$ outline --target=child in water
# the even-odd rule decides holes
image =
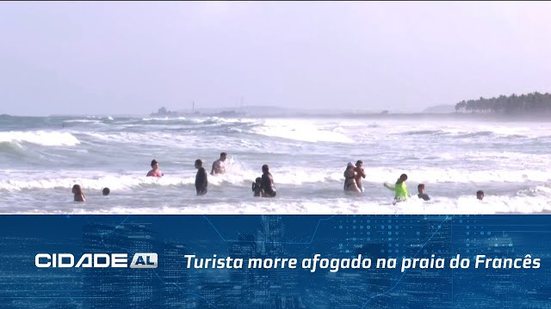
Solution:
[[[72,192],[74,195],[74,201],[77,202],[85,202],[86,200],[85,195],[82,190],[80,186],[81,185],[75,184],[72,188]]]
[[[252,183],[252,190],[254,193],[254,197],[261,197],[262,186],[261,181],[262,180],[261,177],[258,177],[254,180],[256,181]]]
[[[406,174],[402,174],[398,179],[395,184],[394,186],[388,185],[390,184],[385,183],[384,186],[394,191],[395,192],[395,196],[394,203],[392,204],[396,204],[398,202],[406,201],[409,196],[408,190],[406,185],[405,182],[408,178]]]
[[[423,184],[419,184],[418,187],[418,198],[423,199],[425,201],[429,201],[430,199],[429,195],[425,192],[425,185]]]

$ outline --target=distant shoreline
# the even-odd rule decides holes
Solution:
[[[478,120],[483,121],[487,120],[496,121],[551,121],[551,114],[525,114],[509,115],[493,113],[460,113],[456,112],[448,113],[431,113],[423,112],[401,113],[357,113],[353,112],[331,113],[322,113],[298,111],[294,112],[290,112],[267,114],[235,114],[226,116],[215,113],[209,113],[187,114],[183,113],[178,116],[158,116],[150,115],[144,117],[159,118],[173,118],[184,117],[189,118],[213,117],[230,118],[311,118],[334,119],[338,118],[361,119],[386,119],[390,120],[397,119],[437,119],[460,120]]]
[[[259,113],[253,114],[238,113],[229,115],[221,115],[218,113],[183,113],[176,115],[165,116],[159,115],[131,115],[127,114],[121,115],[114,114],[94,115],[59,115],[37,116],[28,116],[1,114],[0,118],[4,117],[23,118],[76,118],[80,117],[85,118],[106,118],[110,117],[121,118],[154,118],[163,119],[192,118],[219,117],[222,118],[242,118],[246,119],[253,118],[311,118],[334,119],[340,118],[359,119],[379,119],[383,120],[416,119],[426,120],[433,119],[461,120],[498,121],[533,121],[544,122],[551,121],[551,114],[526,114],[508,115],[492,113],[428,113],[424,112],[404,113],[356,113],[352,112],[334,113],[322,113],[298,111],[296,112],[287,111],[278,113],[266,114]]]

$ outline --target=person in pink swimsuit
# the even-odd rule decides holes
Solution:
[[[160,177],[164,175],[160,170],[159,168],[159,164],[154,158],[151,162],[151,167],[152,169],[148,172],[146,176],[149,177]]]

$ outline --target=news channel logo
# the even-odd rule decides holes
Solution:
[[[85,253],[81,255],[75,255],[71,253],[37,253],[34,260],[36,268],[120,268],[143,269],[152,269],[158,267],[158,253],[134,253],[129,263],[129,253]]]

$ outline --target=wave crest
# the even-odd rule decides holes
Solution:
[[[40,130],[38,131],[14,131],[0,132],[0,143],[29,143],[44,146],[74,146],[80,144],[80,142],[75,136],[70,133],[65,132],[61,132],[45,131]]]

